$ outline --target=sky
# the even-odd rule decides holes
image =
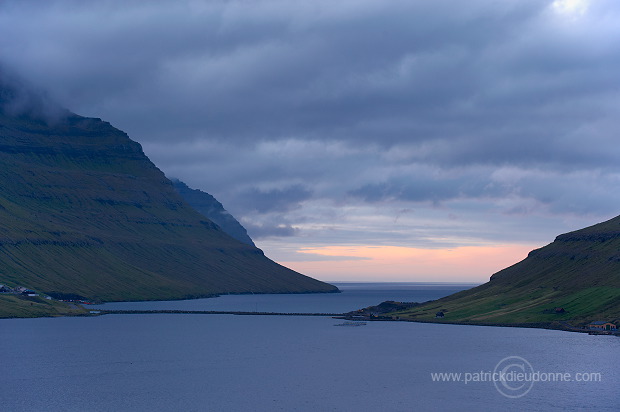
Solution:
[[[435,281],[484,282],[495,272],[525,258],[530,250],[549,244],[559,234],[601,222],[620,214],[620,2],[613,0],[408,0],[340,0],[116,1],[86,2],[74,0],[26,1],[0,0],[0,63],[79,115],[102,118],[130,135],[163,172],[215,196],[239,220],[266,255],[287,266],[320,280]]]

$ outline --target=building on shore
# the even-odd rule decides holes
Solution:
[[[610,322],[600,321],[595,321],[588,324],[588,328],[592,330],[610,331],[614,331],[618,329],[617,328],[615,324]]]

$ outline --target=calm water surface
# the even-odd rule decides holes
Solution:
[[[334,327],[340,321],[325,317],[238,316],[231,315],[112,315],[90,318],[21,319],[0,320],[1,340],[0,411],[123,411],[130,410],[173,411],[292,411],[531,410],[619,410],[619,382],[620,338],[545,330],[388,322],[374,322],[358,327]],[[431,374],[439,372],[475,373],[493,370],[503,358],[520,356],[537,371],[548,373],[597,373],[602,379],[596,382],[536,382],[523,397],[509,398],[501,394],[492,382],[433,382]],[[322,301],[327,295],[291,295],[291,306],[282,305],[282,296],[268,295],[281,303],[272,302],[264,295],[265,300],[246,304],[263,304],[281,311],[297,307],[315,308],[308,297]],[[360,294],[380,295],[393,287],[376,285]],[[405,285],[399,293],[412,295]],[[226,298],[256,298],[251,296],[231,296]],[[383,299],[405,300],[396,296]],[[447,291],[440,287],[433,294]]]
[[[381,303],[387,300],[391,300],[403,302],[423,302],[440,298],[477,285],[473,284],[419,283],[406,282],[400,283],[380,283],[332,282],[341,289],[341,293],[315,294],[267,294],[245,295],[227,295],[215,298],[173,301],[135,302],[125,302],[109,303],[102,305],[92,305],[93,309],[102,308],[106,309],[175,310],[251,311],[266,312],[319,313],[342,313]]]

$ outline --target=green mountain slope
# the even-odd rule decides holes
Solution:
[[[493,275],[488,283],[393,315],[404,318],[422,320],[434,320],[437,312],[442,311],[445,316],[440,320],[445,321],[498,324],[505,323],[545,323],[570,321],[575,325],[582,325],[593,320],[620,320],[620,216],[603,223],[558,236],[553,243],[531,252],[526,259]]]
[[[261,250],[233,239],[182,200],[166,177],[144,154],[139,144],[130,140],[127,135],[101,120],[56,111],[53,117],[42,116],[35,103],[14,104],[16,93],[5,87],[0,93],[0,283],[25,286],[55,296],[73,294],[102,301],[172,299],[227,293],[289,293],[338,291],[335,287],[297,273],[266,258]]]
[[[81,306],[56,300],[50,300],[40,297],[25,297],[20,295],[4,294],[0,294],[0,318],[46,317],[55,316],[76,316],[89,314],[88,310]]]
[[[224,208],[222,204],[218,201],[210,194],[197,189],[191,189],[183,182],[177,179],[171,179],[175,189],[188,204],[210,220],[215,223],[225,232],[232,237],[244,243],[254,246],[256,246],[249,236],[246,229]]]

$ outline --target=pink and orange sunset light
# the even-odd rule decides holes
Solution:
[[[301,249],[298,253],[330,257],[338,257],[338,260],[295,262],[281,262],[282,264],[300,272],[321,279],[336,281],[397,281],[442,282],[464,282],[485,283],[492,274],[525,258],[533,246],[517,245],[498,245],[496,246],[466,246],[447,249],[433,249],[411,248],[399,246],[339,246]]]

